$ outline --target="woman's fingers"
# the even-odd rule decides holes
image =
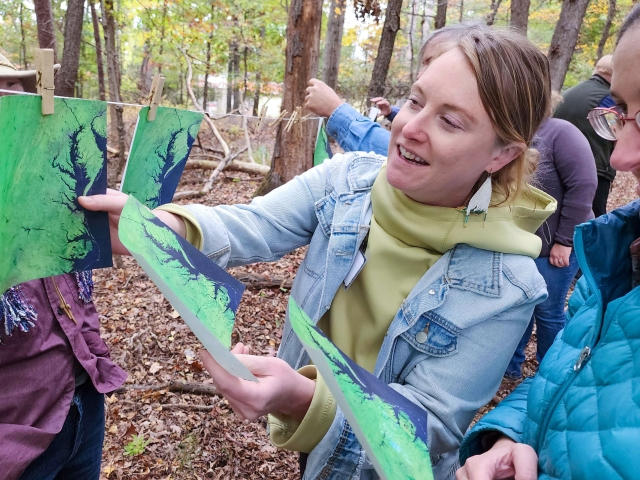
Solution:
[[[119,216],[121,213],[128,198],[128,195],[109,189],[106,194],[102,195],[85,196],[81,196],[77,199],[81,205],[88,210],[95,211],[104,211],[110,214]]]
[[[530,446],[525,444],[517,444],[513,446],[512,455],[512,460],[515,471],[515,480],[537,480],[537,463],[538,459],[534,449]]]

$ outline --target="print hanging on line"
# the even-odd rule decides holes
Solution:
[[[166,203],[170,203],[176,190],[204,115],[199,112],[163,107],[157,107],[156,118],[152,121],[147,120],[149,106],[140,110],[131,148],[123,176],[121,191],[134,196],[146,206],[152,209]]]
[[[111,249],[107,214],[103,212],[90,212],[81,207],[77,200],[78,196],[106,193],[107,180],[106,163],[106,102],[66,98],[54,98],[54,115],[43,116],[41,112],[41,96],[12,95],[0,97],[0,294],[15,285],[29,280],[91,269],[111,266]]]

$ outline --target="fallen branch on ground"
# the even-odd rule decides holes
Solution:
[[[173,201],[198,196],[205,196],[212,188],[214,183],[224,168],[239,155],[245,151],[247,147],[245,146],[236,152],[227,156],[224,160],[220,161],[218,165],[212,173],[207,181],[201,190],[195,190],[178,192],[173,196]]]
[[[292,280],[287,278],[270,278],[248,274],[244,274],[242,275],[234,275],[236,279],[243,283],[248,288],[266,288],[277,287],[290,289],[292,285]]]
[[[253,174],[259,174],[266,175],[269,171],[270,167],[269,166],[252,163],[235,161],[226,165],[226,169],[230,171],[236,171]],[[211,160],[203,159],[199,156],[197,157],[193,157],[186,163],[185,170],[194,169],[213,169],[217,168],[219,164],[219,160]],[[207,158],[216,158],[211,156]]]
[[[184,383],[176,381],[172,381],[154,385],[126,384],[115,390],[114,393],[123,393],[130,390],[151,391],[156,391],[165,390],[176,393],[184,393],[198,395],[213,396],[217,395],[217,390],[214,385],[197,382],[188,382]]]

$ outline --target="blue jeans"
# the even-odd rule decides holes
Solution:
[[[20,480],[98,480],[100,476],[100,469],[105,427],[104,395],[97,392],[89,379],[86,383],[76,388],[70,410],[60,433],[56,435],[49,447],[27,467]]]
[[[571,252],[569,266],[562,268],[555,267],[549,263],[549,257],[540,257],[535,260],[536,266],[547,284],[548,296],[547,300],[537,305],[534,310],[533,316],[507,368],[505,375],[511,378],[520,378],[522,374],[521,368],[525,358],[525,348],[529,341],[533,329],[534,319],[537,326],[537,350],[536,357],[539,363],[551,346],[558,332],[564,328],[566,320],[565,306],[566,298],[571,282],[579,268],[575,252]]]

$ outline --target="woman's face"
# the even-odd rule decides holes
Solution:
[[[418,202],[436,206],[457,207],[462,205],[473,187],[484,171],[495,172],[518,156],[526,145],[520,144],[500,145],[488,114],[482,105],[474,72],[462,52],[456,48],[435,59],[413,85],[411,95],[394,120],[392,126],[388,160],[387,177],[390,184]]]
[[[18,92],[24,92],[23,86],[20,80],[18,79],[6,77],[0,77],[0,90],[10,90]],[[0,97],[8,94],[0,91]]]
[[[640,25],[636,25],[623,36],[614,53],[614,66],[611,86],[612,96],[627,117],[635,117],[640,110],[640,71],[637,67],[640,63]],[[638,180],[637,194],[640,195],[640,129],[635,121],[627,121],[623,128],[618,132],[616,145],[610,160],[612,166],[617,170],[632,172]]]

